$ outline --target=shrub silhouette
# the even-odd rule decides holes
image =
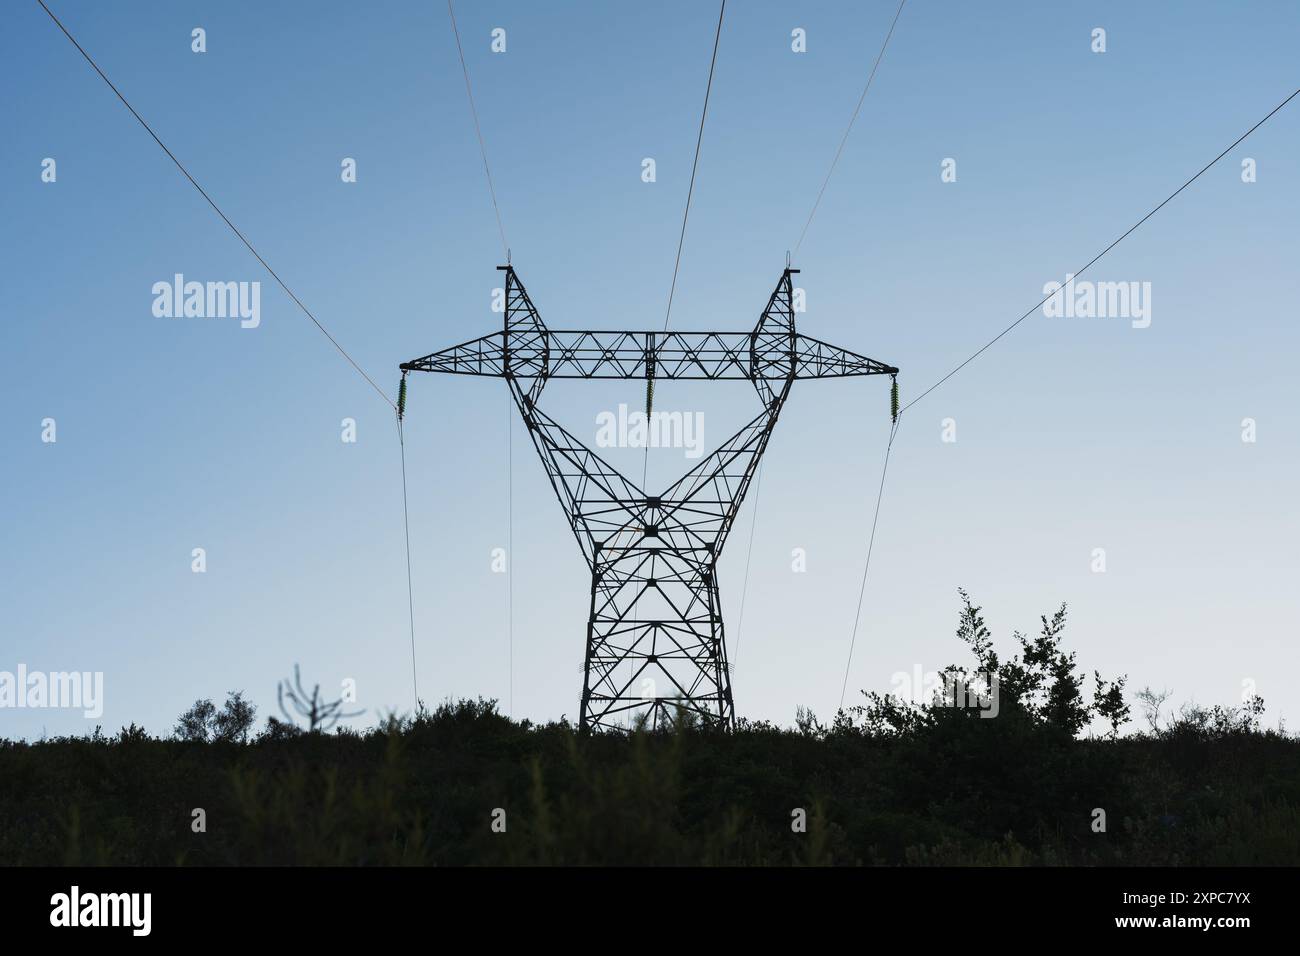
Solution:
[[[213,739],[218,709],[201,700],[182,717],[172,739],[153,738],[134,725],[111,737],[95,733],[31,743],[0,741],[0,864],[251,865],[686,864],[790,865],[1289,864],[1300,862],[1300,740],[1260,726],[1263,704],[1257,697],[1238,707],[1185,707],[1166,728],[1117,737],[1126,715],[1122,679],[1105,681],[1093,670],[1091,695],[1063,641],[1065,609],[1044,618],[1034,638],[1016,634],[1009,659],[999,656],[980,609],[962,594],[957,634],[974,661],[946,669],[955,686],[988,694],[990,675],[999,679],[999,716],[981,719],[979,710],[872,695],[826,724],[801,707],[793,729],[746,719],[729,735],[695,728],[579,736],[568,722],[537,724],[505,718],[491,699],[450,701],[362,729],[271,730],[249,739],[241,719],[230,743]],[[199,805],[221,823],[200,836],[190,832],[190,809]],[[310,713],[328,714],[330,705],[295,683],[294,691]],[[1107,833],[1092,832],[1095,807],[1107,810]],[[496,809],[505,810],[506,832],[490,828]],[[792,830],[792,812],[802,810],[808,832]]]
[[[1124,699],[1125,676],[1109,682],[1094,670],[1094,692],[1090,703],[1083,694],[1084,678],[1077,673],[1076,654],[1061,647],[1068,612],[1064,604],[1049,618],[1043,614],[1040,633],[1033,639],[1018,631],[1012,633],[1019,650],[1010,660],[1000,660],[980,607],[974,605],[965,590],[958,589],[962,604],[956,634],[974,656],[975,666],[950,665],[941,672],[944,688],[930,701],[919,703],[873,692],[864,694],[868,703],[849,708],[849,719],[840,716],[836,725],[843,731],[851,729],[854,717],[868,735],[894,736],[912,734],[944,725],[953,720],[982,719],[994,712],[985,704],[996,704],[996,720],[1074,738],[1096,717],[1109,723],[1111,737],[1118,736],[1119,727],[1129,720],[1130,710]],[[981,706],[966,706],[976,700]]]
[[[176,737],[181,740],[206,742],[209,738],[211,726],[216,716],[216,708],[210,699],[200,699],[188,710],[180,715],[174,732]]]
[[[194,742],[220,741],[246,743],[256,715],[256,707],[244,697],[242,691],[231,691],[226,702],[219,712],[210,699],[201,699],[179,717],[173,733],[178,740]]]

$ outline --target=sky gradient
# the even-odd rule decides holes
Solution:
[[[242,688],[267,716],[295,662],[328,692],[354,679],[365,721],[413,706],[399,456],[391,411],[299,312],[34,2],[15,2],[0,33],[5,143],[0,153],[6,344],[0,355],[4,546],[0,551],[0,670],[103,671],[106,703],[98,721],[69,710],[0,710],[0,736],[29,738],[137,723],[162,733],[192,701]],[[1295,717],[1299,444],[1296,433],[1300,103],[1293,102],[1092,269],[1090,279],[1152,283],[1152,320],[1032,317],[905,414],[893,451],[848,689],[890,690],[891,675],[965,660],[954,636],[960,586],[983,606],[1000,651],[1064,601],[1081,669],[1173,691],[1172,702],[1238,703],[1246,680],[1268,701],[1267,723]],[[800,331],[897,366],[907,403],[1092,257],[1297,88],[1300,9],[1290,2],[1010,2],[994,5],[910,0],[797,260],[808,305]],[[391,395],[401,362],[500,328],[490,305],[502,253],[445,5],[437,3],[61,3],[51,8],[320,321]],[[718,10],[711,3],[460,3],[457,13],[514,266],[551,328],[661,328]],[[481,694],[521,718],[577,720],[589,577],[501,381],[415,375],[405,424],[419,691],[425,702]],[[674,329],[752,329],[807,216],[897,4],[732,2],[728,6],[671,323]],[[760,494],[746,501],[720,567],[738,715],[790,723],[799,704],[828,717],[838,705],[889,420],[886,379],[797,382],[766,455]],[[261,322],[153,316],[151,287],[177,273],[202,281],[262,281]],[[657,408],[703,411],[709,450],[759,408],[745,383],[659,384]],[[552,382],[545,409],[594,443],[597,413],[644,402],[643,385]],[[650,469],[665,485],[692,464],[678,449],[652,453]],[[492,572],[492,551],[512,539],[513,641],[505,575]],[[207,573],[191,573],[193,548],[207,549]],[[357,183],[340,181],[343,158],[357,159]],[[207,30],[207,53],[191,52],[192,28]],[[507,30],[506,53],[489,50],[492,28]],[[357,420],[357,443],[340,441],[342,419]],[[57,159],[57,183],[41,182],[43,158]],[[790,51],[793,28],[807,30],[807,53]],[[1107,30],[1107,52],[1091,52],[1092,28]],[[41,442],[42,419],[57,420],[57,443]],[[641,182],[643,158],[656,159],[657,182]],[[1241,182],[1244,158],[1257,160],[1257,182]],[[957,182],[940,181],[946,157],[957,160]],[[807,572],[791,571],[792,549],[805,549]],[[1242,419],[1257,421],[1257,441],[1242,442]]]

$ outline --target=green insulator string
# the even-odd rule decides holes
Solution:
[[[891,407],[891,422],[896,422],[898,417],[900,405],[899,396],[899,387],[895,376],[891,376],[892,381],[890,401]]]
[[[404,417],[405,402],[406,398],[407,380],[404,374],[399,385],[397,407],[397,412],[399,420]]]

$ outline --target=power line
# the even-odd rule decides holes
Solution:
[[[299,308],[338,351],[379,395],[386,402],[396,410],[395,404],[319,321],[282,279],[177,158],[88,53],[42,0],[36,0],[41,7],[158,145],[219,216]]]
[[[850,647],[840,699],[839,708],[843,707],[856,640],[872,553],[874,544],[887,472],[893,442],[901,423],[901,412],[892,424],[881,474],[872,525],[854,621]]]
[[[1173,192],[1081,268],[1072,274],[1077,278],[1142,225],[1157,212],[1193,183],[1300,93],[1297,89]],[[988,342],[903,407],[903,411],[918,402],[953,376],[1039,309],[1061,290],[1057,290],[1047,295]]]
[[[406,564],[408,588],[408,609],[410,624],[410,632],[413,690],[417,711],[421,705],[418,693],[418,684],[416,658],[416,647],[413,608],[413,593],[409,525],[409,513],[407,499],[407,485],[404,438],[402,421],[400,413],[397,419],[397,427],[401,452],[402,488],[403,509],[405,530]]]
[[[839,705],[842,710],[849,676],[876,530],[892,444],[904,412],[953,376],[1040,308],[1058,292],[1054,292],[1047,295],[1009,326],[902,408],[891,430],[883,467],[861,586],[848,659]],[[1217,163],[1300,93],[1297,89],[1138,221],[1073,274],[1076,278],[1093,265]]]
[[[677,249],[667,305],[663,331],[667,332],[673,303],[682,253],[702,144],[702,138],[706,119],[720,41],[720,35],[727,0],[722,0],[716,30],[702,111],[698,129],[693,162]],[[647,397],[646,402],[648,419],[652,408],[654,387],[652,370],[647,370]],[[647,442],[643,463],[642,486],[647,482],[649,446]]]
[[[893,34],[906,0],[901,0],[875,60],[855,108],[819,190],[817,197],[793,250],[797,254],[815,215],[852,130]],[[760,480],[755,486],[754,509],[742,591],[741,620],[743,624],[744,602],[748,586],[749,572],[761,486],[761,471]],[[737,663],[741,631],[738,624],[737,635]],[[854,643],[856,639],[857,616],[855,617]],[[860,614],[862,597],[860,593],[858,613]],[[865,590],[865,570],[864,572],[863,591]],[[879,506],[879,496],[877,502],[877,517]],[[893,430],[889,439],[892,444]],[[872,536],[874,540],[874,520]],[[870,550],[867,561],[869,567]],[[850,649],[850,662],[853,654]]]
[[[697,137],[692,168],[677,250],[665,317],[664,330],[666,333],[671,312],[691,203],[701,149],[703,134],[720,40],[720,34],[727,0],[722,0],[718,20],[703,106]]]
[[[509,260],[509,247],[503,225],[489,164],[485,145],[473,96],[470,78],[460,38],[453,7],[452,0],[448,0],[448,9],[464,78],[470,107],[494,210],[504,253]]]
[[[797,255],[810,225],[818,209],[830,179],[836,167],[886,50],[906,1],[901,0],[883,43],[872,67],[864,88],[833,158],[831,165],[823,181],[812,209],[794,248],[794,254]]]
[[[513,459],[513,434],[511,427],[514,410],[512,397],[508,413],[507,429],[508,443],[506,575],[507,580],[508,660],[508,684],[507,705],[508,713],[513,714]],[[485,143],[472,91],[472,86],[455,15],[452,0],[448,0],[447,5],[466,88],[467,96],[504,254],[509,263],[510,249],[505,232],[488,159]]]

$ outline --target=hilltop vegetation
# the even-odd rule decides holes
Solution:
[[[959,631],[977,666],[948,668],[947,700],[916,704],[872,694],[825,726],[803,711],[793,729],[745,721],[730,735],[693,727],[581,738],[570,725],[509,720],[488,700],[448,703],[364,732],[301,730],[286,719],[253,736],[247,701],[186,713],[171,740],[152,737],[133,725],[117,735],[0,743],[0,864],[760,864],[1300,864],[1300,740],[1259,726],[1262,700],[1237,708],[1185,708],[1164,727],[1150,709],[1145,732],[1120,736],[1128,715],[1123,682],[1095,678],[1090,700],[1062,643],[1064,607],[1031,639],[1018,634],[1015,656],[1000,660],[978,610],[964,597]],[[986,706],[952,707],[954,688]],[[1108,730],[1103,737],[1081,737],[1082,728],[1099,721]],[[997,718],[980,717],[990,700],[997,677]]]

